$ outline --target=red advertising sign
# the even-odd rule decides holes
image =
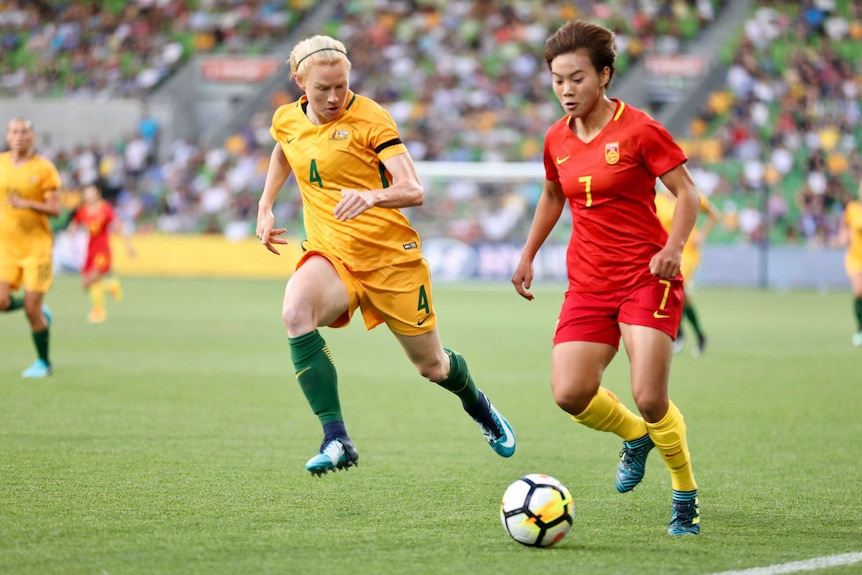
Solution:
[[[204,60],[201,70],[202,77],[206,80],[216,82],[247,83],[259,82],[264,80],[280,67],[282,63],[278,59],[241,57],[217,57]]]

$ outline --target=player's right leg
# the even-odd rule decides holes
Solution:
[[[0,260],[0,312],[10,312],[15,311],[24,307],[24,302],[23,297],[18,296],[14,293],[21,282],[22,272],[21,268],[8,261]]]
[[[851,282],[854,299],[853,309],[857,327],[857,332],[853,335],[852,340],[853,345],[857,347],[862,347],[862,268],[857,271],[851,267],[848,271],[848,276]]]
[[[319,254],[306,253],[298,268],[287,284],[282,311],[296,377],[310,406],[322,425],[324,437],[319,450],[306,464],[306,469],[311,473],[318,476],[334,470],[345,469],[358,463],[358,454],[346,431],[338,393],[337,374],[332,356],[317,327],[334,324],[351,310],[351,296],[337,271],[327,259]]]

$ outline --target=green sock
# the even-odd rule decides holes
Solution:
[[[858,331],[862,333],[862,297],[856,297],[854,301],[855,316],[856,316]]]
[[[39,332],[33,332],[32,337],[37,351],[38,357],[48,365],[50,365],[49,354],[49,340],[50,338],[49,327]]]
[[[684,315],[688,319],[695,331],[696,335],[702,336],[702,332],[699,323],[697,315],[692,305],[684,305],[683,310]]]
[[[302,390],[312,410],[318,417],[322,425],[336,421],[343,421],[337,387],[337,373],[330,352],[318,330],[313,331],[295,338],[288,338],[291,352],[291,358],[294,365],[296,376]]]
[[[3,312],[9,312],[14,311],[23,307],[24,303],[23,297],[15,296],[10,294],[9,299],[9,305]]]
[[[460,354],[449,349],[444,349],[450,359],[450,370],[447,379],[436,383],[459,397],[466,408],[477,403],[480,399],[478,390],[469,371],[466,361]]]

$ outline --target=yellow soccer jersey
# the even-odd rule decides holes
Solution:
[[[862,202],[856,201],[851,201],[846,206],[844,215],[844,219],[849,231],[849,245],[847,253],[847,258],[858,262],[862,262]]]
[[[675,206],[676,199],[667,193],[657,193],[655,199],[656,209],[656,213],[663,227],[669,232],[671,228]],[[699,194],[700,201],[699,208],[699,212],[708,213],[711,204],[703,194]],[[699,250],[691,240],[697,229],[696,224],[693,228],[685,245],[684,251]]]
[[[16,196],[35,201],[42,202],[48,193],[57,191],[61,183],[59,174],[53,163],[36,153],[21,165],[13,165],[10,152],[0,153],[0,253],[11,259],[21,259],[28,257],[51,257],[53,238],[48,217],[29,209],[15,209],[9,203],[9,197]]]
[[[392,156],[408,152],[401,140],[395,122],[387,111],[371,99],[349,92],[344,114],[336,120],[319,126],[312,123],[305,114],[306,97],[277,109],[269,132],[280,145],[296,178],[303,202],[304,220],[308,249],[321,251],[338,258],[350,271],[370,271],[422,258],[420,238],[399,209],[373,207],[352,220],[341,222],[334,217],[334,210],[341,197],[341,189],[367,190],[385,188],[391,185],[391,176],[382,163]]]

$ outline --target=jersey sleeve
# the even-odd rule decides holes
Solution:
[[[545,167],[546,180],[558,183],[560,182],[559,172],[558,171],[550,149],[551,145],[551,141],[553,138],[553,132],[551,128],[545,134],[543,159],[544,169]]]
[[[687,161],[685,154],[667,130],[655,120],[650,119],[640,128],[639,147],[646,167],[654,177],[659,177]]]
[[[381,162],[384,162],[391,157],[408,152],[406,145],[402,141],[396,123],[389,113],[382,107],[375,103],[369,116],[369,144],[374,150]]]

